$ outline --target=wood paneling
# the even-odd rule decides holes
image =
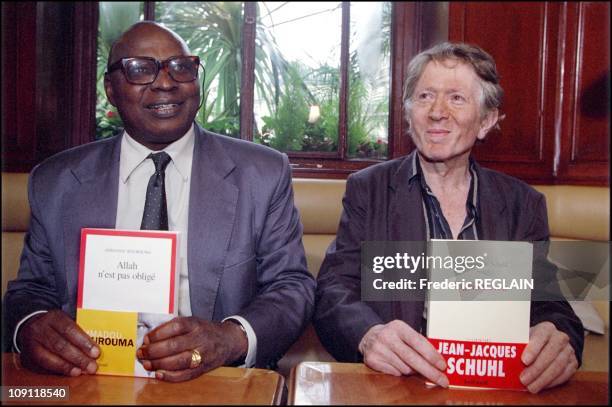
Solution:
[[[35,105],[36,71],[36,2],[3,2],[1,6],[2,16],[2,130],[2,171],[29,171],[36,159],[35,151],[36,131],[35,123],[36,117]]]
[[[36,92],[36,107],[37,117],[36,122],[37,160],[41,160],[67,148],[73,116],[70,99],[74,82],[71,72],[73,61],[73,56],[71,44],[73,37],[72,22],[74,17],[73,8],[70,3],[44,2],[39,2],[37,6],[37,62],[38,68],[36,74],[37,83]]]
[[[97,11],[97,2],[28,2],[24,3],[2,3],[2,142],[3,148],[2,171],[27,172],[36,164],[58,152],[93,140],[95,132],[95,106]]]
[[[566,38],[563,57],[566,73],[563,84],[564,91],[560,102],[563,110],[563,120],[561,124],[561,145],[558,170],[558,180],[571,183],[608,183],[609,168],[610,116],[610,3],[603,3],[582,2],[580,3],[568,3],[562,10],[562,17],[566,21],[564,37]]]
[[[254,102],[255,59],[255,47],[243,47],[241,55],[242,60],[241,84],[239,105],[240,107],[240,129],[242,138],[253,142],[254,114],[253,116]],[[242,29],[242,43],[254,43],[256,34],[257,8],[255,2],[246,2],[243,7],[244,19]]]
[[[36,121],[37,155],[39,161],[65,149],[94,140],[95,128],[95,105],[97,10],[97,3],[55,2],[39,2],[37,11],[38,31],[37,63],[39,67],[37,71],[36,107],[38,114]]]
[[[469,2],[451,3],[449,7],[449,40],[477,44],[490,53],[495,59],[505,93],[503,109],[507,119],[501,123],[501,131],[492,132],[484,143],[474,149],[475,156],[484,165],[520,178],[530,183],[609,185],[609,83],[610,3],[506,2]]]
[[[76,2],[74,6],[74,36],[72,47],[74,58],[72,62],[73,91],[69,98],[73,112],[72,129],[68,145],[75,146],[95,140],[95,123],[97,67],[96,60],[97,56],[98,8],[97,2]]]
[[[545,89],[555,86],[556,76],[554,54],[555,43],[554,28],[558,8],[544,3],[450,3],[450,40],[476,44],[491,54],[495,60],[505,94],[502,112],[506,114],[506,119],[500,123],[501,131],[492,131],[483,144],[474,148],[474,155],[482,164],[531,182],[548,183],[552,181],[552,154],[554,146],[554,101],[547,97]]]
[[[407,132],[408,126],[404,115],[403,102],[403,85],[408,62],[420,51],[421,37],[415,33],[420,32],[422,19],[421,12],[422,8],[417,4],[410,2],[395,3],[393,16],[391,46],[392,44],[392,55],[390,91],[389,140],[389,158],[395,158],[409,153],[415,147]]]

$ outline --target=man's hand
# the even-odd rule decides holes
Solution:
[[[246,355],[248,348],[247,336],[238,325],[228,321],[221,323],[205,321],[195,317],[178,317],[154,329],[145,336],[143,346],[137,351],[137,355],[146,370],[156,371],[156,378],[167,381],[178,382],[192,379],[208,371],[223,365],[232,363]],[[202,358],[201,364],[194,368],[190,367],[193,350],[198,350]]]
[[[445,374],[446,366],[445,360],[427,339],[401,320],[394,320],[384,325],[380,324],[374,326],[368,330],[360,342],[359,349],[364,358],[364,363],[372,369],[397,376],[411,374],[415,372],[419,373],[431,381],[443,387],[448,387],[449,382]]]
[[[97,369],[96,359],[100,356],[100,349],[86,333],[67,315],[61,310],[52,310],[48,312],[35,315],[26,321],[19,330],[17,341],[21,351],[20,359],[23,365],[33,370],[43,370],[70,376],[78,376],[82,374],[94,374]]]
[[[543,389],[553,387],[567,381],[577,369],[578,365],[574,350],[569,341],[568,335],[558,330],[551,322],[545,321],[530,328],[530,340],[523,353],[521,359],[528,367],[521,373],[520,380],[531,393],[537,393]]]

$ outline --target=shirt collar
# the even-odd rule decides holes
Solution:
[[[420,163],[418,158],[418,154],[415,149],[410,157],[410,164],[411,174],[408,180],[409,184],[415,180],[420,179],[414,177],[420,177],[421,170],[420,165]]]
[[[121,145],[120,170],[120,178],[123,183],[126,183],[133,171],[145,162],[149,154],[157,152],[149,149],[135,140],[124,130]],[[185,135],[162,150],[168,154],[171,158],[174,166],[185,182],[189,178],[191,165],[190,160],[192,159],[195,136],[193,123]]]
[[[469,194],[468,192],[467,205],[468,209],[473,217],[477,220],[479,219],[479,214],[480,210],[478,190],[479,183],[475,161],[470,155],[469,160],[469,170],[471,177]],[[427,194],[431,194],[431,190],[426,182],[425,178],[422,174],[422,170],[420,164],[420,160],[416,151],[412,156],[412,160],[411,164],[412,174],[409,179],[409,182],[418,181],[424,197]]]

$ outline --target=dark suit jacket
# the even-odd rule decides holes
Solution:
[[[237,314],[249,321],[256,334],[258,342],[256,366],[272,366],[298,337],[309,321],[314,307],[315,281],[307,269],[302,242],[302,226],[294,204],[290,169],[286,155],[256,144],[214,134],[196,127],[189,203],[188,242],[189,281],[192,315],[203,319],[218,321],[227,316]],[[74,318],[77,292],[80,231],[83,227],[114,228],[117,209],[121,136],[83,145],[58,154],[42,163],[32,171],[29,182],[29,201],[31,209],[31,224],[26,237],[17,279],[9,283],[4,300],[5,332],[11,336],[17,322],[33,311],[43,309],[61,309]]]
[[[412,155],[369,167],[349,177],[343,202],[343,210],[336,239],[329,247],[317,278],[316,307],[313,323],[324,346],[339,361],[357,362],[363,360],[357,345],[370,327],[396,319],[403,320],[417,331],[421,328],[424,303],[419,301],[375,302],[361,302],[360,261],[360,245],[362,241],[426,241],[426,229],[422,206],[421,189],[416,177],[412,179]],[[547,241],[549,237],[545,197],[518,179],[475,165],[479,182],[478,189],[482,227],[480,239],[487,240],[529,241]],[[568,334],[580,363],[584,338],[582,324],[566,301],[548,302],[532,302],[531,313],[531,326],[546,320],[553,322],[557,328]]]

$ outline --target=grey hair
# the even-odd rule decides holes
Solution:
[[[490,111],[501,108],[504,92],[499,83],[499,78],[494,59],[485,51],[478,46],[462,43],[443,42],[416,55],[409,63],[403,93],[403,99],[406,115],[408,115],[412,106],[412,97],[417,84],[427,64],[431,61],[443,62],[450,60],[455,60],[467,64],[473,68],[477,76],[482,89],[480,104],[481,108],[481,117],[485,117]],[[498,124],[505,116],[500,114],[494,127],[499,128]]]

